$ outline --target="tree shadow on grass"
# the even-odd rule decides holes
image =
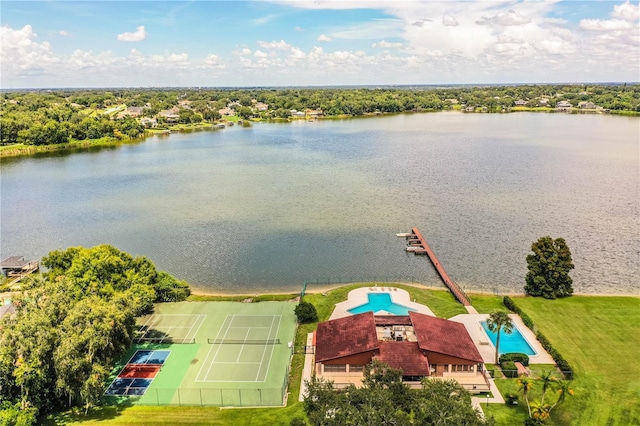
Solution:
[[[85,414],[85,407],[75,407],[69,410],[63,412],[51,414],[39,419],[39,424],[52,426],[55,425],[65,425],[94,420],[98,421],[114,419],[120,415],[122,411],[130,407],[134,406],[134,399],[126,397],[110,397],[100,406],[92,408]]]

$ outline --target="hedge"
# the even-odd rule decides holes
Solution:
[[[528,366],[529,364],[529,357],[527,354],[521,353],[517,353],[513,352],[515,353],[506,353],[501,355],[499,359],[500,364],[501,362],[508,361],[519,362],[524,366]]]
[[[514,363],[513,361],[505,361],[500,363],[500,366],[503,373],[507,378],[516,378],[518,377],[518,373],[517,368]]]
[[[503,304],[511,311],[519,315],[526,326],[536,333],[536,338],[553,359],[557,366],[563,373],[567,379],[572,380],[573,378],[573,370],[570,365],[558,351],[554,348],[546,337],[540,332],[536,332],[534,328],[534,324],[531,318],[519,308],[515,302],[508,296],[503,297]]]
[[[519,315],[525,325],[535,333],[535,327],[533,322],[531,318],[517,306],[513,300],[508,296],[504,296],[503,301],[504,306],[508,308],[511,311]]]

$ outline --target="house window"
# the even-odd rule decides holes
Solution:
[[[325,373],[332,372],[346,372],[346,364],[324,364],[324,371]]]
[[[452,365],[452,371],[455,372],[467,372],[471,371],[472,367],[471,365]]]
[[[349,365],[349,371],[352,372],[364,372],[364,365],[357,365],[351,364],[353,365]]]

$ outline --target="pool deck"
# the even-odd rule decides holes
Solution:
[[[489,314],[460,314],[449,319],[464,324],[466,328],[482,357],[485,363],[493,364],[495,361],[495,348],[493,344],[482,328],[480,322],[488,320]],[[518,315],[510,314],[512,320],[532,348],[536,351],[537,355],[530,355],[530,364],[556,364],[551,357],[536,339],[534,333],[527,327],[524,324]]]
[[[405,290],[394,287],[381,287],[375,286],[373,287],[363,287],[355,289],[349,292],[347,300],[336,304],[334,309],[329,319],[332,320],[352,315],[348,311],[348,310],[364,304],[368,303],[368,293],[389,293],[393,302],[415,310],[416,312],[432,316],[435,316],[431,310],[426,306],[411,301],[409,293]],[[377,311],[375,315],[393,315],[384,311]]]

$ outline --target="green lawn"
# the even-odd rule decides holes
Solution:
[[[574,296],[568,299],[556,300],[518,297],[513,300],[530,315],[536,325],[550,340],[575,369],[576,377],[572,384],[576,394],[555,410],[549,425],[640,425],[640,365],[637,361],[640,345],[640,298]],[[295,354],[290,376],[287,408],[269,408],[222,409],[207,407],[106,407],[93,411],[87,416],[69,412],[49,417],[45,424],[111,425],[164,424],[222,425],[233,424],[260,425],[289,425],[293,418],[304,417],[303,407],[298,398],[303,356]],[[447,291],[392,284],[410,291],[411,298],[430,307],[436,315],[447,318],[466,312]],[[327,320],[335,303],[345,300],[349,291],[358,287],[376,285],[372,283],[343,286],[322,293],[308,294],[304,299],[316,306],[321,320]],[[527,415],[523,400],[516,408],[500,404],[481,405],[486,414],[495,418],[497,425],[522,425]],[[501,296],[471,295],[472,301],[479,312],[487,313],[501,307]],[[496,383],[502,392],[517,392],[516,379],[497,379]],[[315,329],[316,323],[298,327],[295,343],[304,345],[307,333]],[[533,399],[537,398],[534,388]],[[209,300],[216,298],[208,295]]]
[[[566,299],[550,300],[526,297],[513,297],[518,306],[531,317],[538,330],[542,332],[573,367],[576,377],[572,384],[575,395],[555,412],[549,424],[560,425],[640,425],[640,338],[640,298],[627,297],[574,296]],[[519,420],[525,413],[524,401],[520,401],[520,407],[514,408],[498,405],[490,405],[487,414],[495,416],[499,425],[522,424]],[[496,307],[498,298],[490,296],[471,296],[475,306],[484,308],[478,310],[487,313]],[[501,379],[495,381],[502,393],[517,391],[516,379]]]

